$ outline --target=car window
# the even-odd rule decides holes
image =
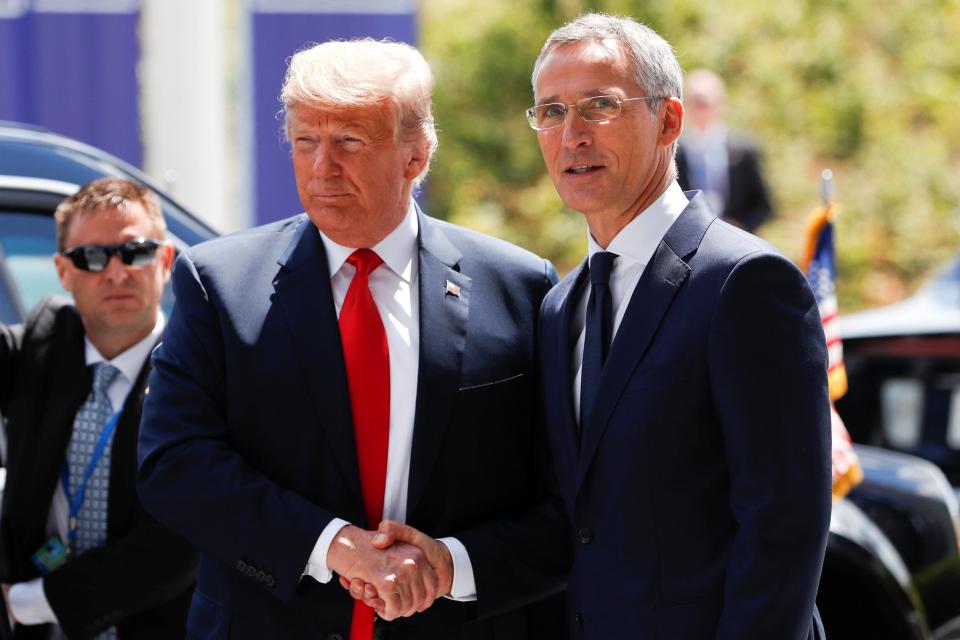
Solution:
[[[19,296],[23,309],[28,312],[46,295],[51,293],[68,294],[61,288],[52,257],[56,250],[55,239],[55,224],[53,219],[47,216],[5,211],[0,217],[0,247],[3,251],[7,271]]]

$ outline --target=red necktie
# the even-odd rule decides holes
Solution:
[[[378,309],[370,293],[368,275],[382,264],[382,259],[370,249],[357,249],[346,261],[357,269],[345,297],[339,318],[339,324],[344,354],[354,428],[362,493],[368,526],[376,527],[382,518],[387,466],[390,408],[390,382],[388,342]],[[373,635],[374,611],[358,599],[354,604],[350,635],[350,640],[371,640]]]

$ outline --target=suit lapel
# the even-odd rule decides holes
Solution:
[[[570,355],[575,347],[578,337],[572,333],[572,320],[580,298],[587,273],[587,263],[585,259],[558,287],[557,295],[560,302],[559,319],[559,330],[552,345],[548,345],[550,358],[554,360],[552,370],[556,372],[560,379],[561,398],[566,399],[560,412],[560,437],[570,445],[565,448],[574,453],[573,464],[565,468],[575,468],[575,461],[580,449],[580,434],[571,391],[574,372],[571,369],[572,360]]]
[[[79,317],[72,307],[60,309],[58,315],[70,313],[74,315],[69,322],[64,321],[64,329],[56,331],[55,340],[50,344],[53,362],[52,375],[49,381],[50,395],[45,398],[46,406],[39,428],[35,477],[38,484],[37,490],[23,492],[30,503],[37,524],[46,522],[52,497],[60,480],[61,469],[66,459],[66,454],[73,428],[74,417],[90,392],[93,380],[92,373],[85,363],[85,347],[83,327]],[[44,495],[44,499],[36,498]]]
[[[135,499],[136,471],[136,448],[143,402],[145,396],[151,364],[151,356],[148,356],[126,398],[112,442],[111,449],[108,510],[108,536],[113,537],[114,533],[126,523],[126,519],[130,517],[130,505]]]
[[[318,422],[326,436],[349,486],[354,490],[354,498],[362,504],[356,450],[342,348],[330,281],[329,268],[321,239],[314,225],[305,216],[293,235],[287,249],[278,261],[281,267],[274,280],[275,302],[280,308],[289,328],[289,335],[307,387],[309,396],[315,407]]]
[[[438,224],[422,213],[418,207],[419,225],[419,336],[420,341],[416,408],[411,458],[407,507],[407,516],[411,515],[425,490],[450,422],[450,417],[459,392],[463,354],[465,349],[470,297],[471,279],[458,271],[462,255],[449,241]],[[459,296],[448,291],[448,282],[459,288]]]
[[[632,295],[620,326],[615,337],[602,373],[594,410],[584,430],[581,443],[577,489],[581,486],[613,412],[625,387],[647,350],[670,306],[690,272],[690,267],[684,260],[695,251],[714,216],[701,204],[702,197],[693,199],[670,228],[643,273]]]

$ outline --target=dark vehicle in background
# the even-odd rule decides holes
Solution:
[[[829,639],[960,640],[960,512],[955,494],[941,471],[934,464],[916,457],[863,445],[855,445],[864,473],[864,480],[846,497],[834,503],[827,548],[817,601]]]
[[[836,405],[853,440],[923,457],[937,464],[946,474],[953,486],[960,486],[960,261],[960,256],[910,298],[898,304],[850,315],[840,321],[850,391]]]
[[[960,628],[954,635],[950,626],[960,602],[960,590],[949,583],[957,553],[957,501],[940,472],[928,462],[862,446],[859,450],[866,478],[849,496],[835,503],[818,602],[830,640],[872,638],[960,640]],[[215,236],[216,232],[163,193],[163,189],[138,170],[94,148],[56,134],[20,125],[0,123],[0,322],[20,322],[42,295],[61,290],[50,258],[55,250],[53,211],[58,203],[88,180],[107,175],[130,178],[150,186],[160,197],[172,242],[179,249]],[[168,313],[173,301],[168,291],[163,305]],[[0,492],[4,479],[0,468]]]
[[[40,298],[51,292],[62,293],[51,257],[56,251],[53,212],[59,202],[90,180],[106,176],[123,177],[149,186],[160,198],[171,241],[178,250],[217,235],[214,230],[165,194],[161,186],[137,169],[93,147],[47,131],[17,124],[0,122],[0,321],[8,324],[22,321]],[[163,305],[168,313],[173,300],[168,287]]]

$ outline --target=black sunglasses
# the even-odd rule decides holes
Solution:
[[[62,251],[61,255],[71,260],[78,269],[93,272],[99,272],[105,269],[113,255],[118,255],[123,264],[130,266],[141,266],[149,264],[154,259],[157,250],[163,243],[150,239],[140,238],[121,243],[107,245],[103,244],[91,244],[81,245]]]

